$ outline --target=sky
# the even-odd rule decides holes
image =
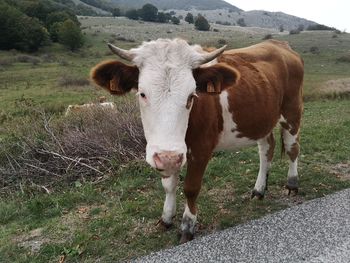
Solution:
[[[275,12],[280,11],[292,15],[300,17],[333,27],[334,27],[342,31],[350,32],[350,0],[334,0],[330,1],[314,0],[291,0],[287,1],[279,0],[224,0],[245,11],[254,10],[262,10]]]

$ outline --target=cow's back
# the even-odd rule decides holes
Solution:
[[[299,55],[291,49],[287,43],[274,40],[270,40],[250,47],[240,49],[230,50],[219,57],[218,62],[226,63],[239,71],[241,75],[240,79],[235,86],[227,87],[229,109],[237,126],[237,130],[241,136],[256,140],[269,134],[283,114],[283,111],[288,111],[292,104],[302,106],[302,98],[303,62]]]

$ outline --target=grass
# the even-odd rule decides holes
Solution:
[[[184,172],[182,172],[177,198],[178,208],[174,227],[165,232],[155,225],[161,215],[164,197],[159,174],[141,161],[132,161],[112,176],[96,181],[90,181],[80,178],[70,184],[58,184],[51,186],[49,195],[38,185],[23,184],[20,190],[0,197],[0,262],[59,262],[60,258],[66,262],[111,262],[130,259],[164,248],[172,247],[178,243],[177,235],[183,211],[184,195],[182,191]],[[320,197],[350,186],[350,181],[346,179],[346,171],[332,169],[339,164],[349,164],[350,141],[346,139],[350,132],[350,115],[349,100],[344,96],[319,95],[319,87],[330,80],[350,78],[350,68],[347,63],[336,61],[347,52],[350,42],[350,34],[342,34],[333,39],[331,32],[302,32],[296,35],[272,33],[274,39],[288,40],[292,47],[302,54],[305,64],[305,94],[306,102],[301,136],[300,177],[300,192],[298,196],[288,196],[284,188],[287,172],[287,160],[279,158],[280,145],[278,143],[269,181],[269,190],[264,200],[250,200],[250,194],[255,182],[258,171],[258,156],[256,147],[236,152],[219,152],[215,154],[206,171],[202,189],[198,200],[199,212],[197,236],[205,235],[314,198]],[[189,26],[150,24],[120,19],[100,18],[88,18],[81,21],[85,29],[87,44],[84,49],[76,53],[68,52],[57,44],[30,55],[41,60],[34,63],[20,62],[11,58],[23,55],[16,52],[0,52],[0,76],[0,140],[7,140],[9,131],[16,132],[16,125],[32,115],[32,108],[39,107],[57,116],[62,115],[68,105],[88,102],[106,94],[90,85],[60,85],[63,76],[84,82],[91,67],[102,60],[111,58],[105,43],[114,35],[115,45],[125,48],[137,46],[142,40],[180,36],[194,43],[219,46],[224,39],[230,47],[240,47],[259,42],[269,31],[237,28],[217,25],[219,32],[196,32]],[[320,52],[316,55],[309,51],[315,45]],[[117,39],[135,39],[135,43]],[[118,103],[119,99],[108,97]]]
[[[104,262],[112,262],[116,260],[128,259],[177,244],[177,233],[181,218],[184,200],[182,190],[183,173],[178,193],[178,209],[175,227],[165,232],[155,225],[161,214],[164,195],[158,174],[142,162],[132,162],[118,174],[100,183],[80,182],[64,188],[56,187],[50,195],[25,187],[22,192],[0,200],[0,252],[5,262],[48,262],[57,261],[61,255],[66,256],[67,262],[93,262],[97,260]],[[279,158],[278,147],[270,176],[268,193],[264,201],[250,200],[250,192],[254,185],[258,169],[258,154],[255,148],[233,153],[218,152],[209,165],[204,178],[203,188],[198,201],[200,209],[198,231],[199,236],[247,221],[312,198],[320,197],[338,190],[350,187],[350,181],[343,180],[337,175],[329,173],[330,168],[336,164],[347,162],[350,145],[349,140],[344,140],[350,131],[350,111],[347,100],[308,102],[305,106],[301,145],[302,153],[300,160],[300,192],[298,196],[288,196],[284,187],[286,181],[287,161]],[[39,252],[33,253],[30,248],[25,248],[26,241],[40,241],[45,240]],[[42,229],[42,235],[31,238],[32,230]]]

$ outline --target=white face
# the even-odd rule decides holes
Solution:
[[[196,85],[192,70],[212,60],[217,56],[222,53],[225,47],[209,53],[203,51],[201,47],[196,45],[190,46],[186,41],[179,39],[170,40],[168,39],[157,39],[159,40],[143,43],[140,47],[125,51],[112,46],[113,52],[128,60],[132,61],[137,67],[139,72],[138,77],[138,97],[145,136],[147,141],[146,152],[146,161],[153,167],[163,171],[162,175],[165,177],[180,169],[186,162],[186,154],[187,150],[185,139],[190,113],[195,95]]]
[[[179,169],[185,164],[187,148],[185,142],[185,138],[188,125],[189,116],[196,87],[196,83],[191,70],[195,67],[194,62],[201,56],[196,50],[199,46],[191,46],[182,40],[159,40],[145,43],[138,48],[130,50],[135,56],[133,61],[139,68],[138,98],[140,106],[141,115],[145,136],[147,141],[146,154],[146,161],[153,167],[166,172]]]
[[[138,97],[145,136],[147,141],[146,154],[146,161],[153,167],[161,170],[174,169],[178,169],[185,164],[187,148],[185,142],[185,137],[188,125],[189,115],[192,105],[193,95],[195,91],[196,85],[191,68],[187,67],[182,68],[176,67],[171,68],[166,66],[157,68],[150,66],[146,66],[140,70]],[[163,153],[169,152],[182,157],[174,162],[179,161],[178,166],[172,163],[165,167],[155,161],[155,154]]]

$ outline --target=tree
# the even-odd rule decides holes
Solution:
[[[25,28],[25,30],[23,30],[22,39],[17,45],[19,49],[31,52],[38,50],[39,47],[43,46],[48,39],[49,39],[49,35],[46,28],[42,25],[38,19],[32,17],[24,16],[22,19],[21,23],[23,23],[23,28]]]
[[[0,2],[0,49],[13,49],[13,48],[26,51],[36,51],[39,47],[43,46],[48,38],[48,32],[43,26],[38,19],[29,17],[16,8],[11,6],[4,2]]]
[[[170,20],[168,20],[166,15],[164,14],[166,13],[160,12],[158,14],[158,19],[156,20],[160,23],[166,23]]]
[[[304,31],[304,27],[305,28],[303,24],[299,24],[298,28],[296,28],[300,31]]]
[[[194,24],[196,29],[200,31],[208,31],[210,28],[210,26],[208,22],[205,17],[204,17],[201,15],[199,13],[195,20],[195,23]]]
[[[68,19],[69,20],[64,21],[60,27],[59,26],[58,34],[58,38],[59,42],[73,51],[83,46],[84,42],[83,34],[82,34],[81,30],[72,20]]]
[[[185,16],[185,21],[189,23],[189,24],[193,24],[194,22],[194,18],[192,13],[187,13],[186,18]]]
[[[127,11],[126,10],[125,16],[130,19],[134,20],[138,20],[139,18],[139,12],[135,9],[131,9]]]
[[[280,25],[279,30],[280,32],[284,32],[284,26],[282,25]]]
[[[242,27],[246,27],[246,24],[244,18],[240,18],[237,20],[237,24]]]
[[[121,16],[121,12],[120,8],[114,8],[113,7],[112,12],[113,17],[120,17]]]
[[[158,11],[157,7],[156,7],[151,4],[145,4],[140,11],[140,16],[142,20],[146,21],[150,21],[154,22],[157,21],[157,17]]]
[[[175,16],[173,16],[171,20],[172,23],[176,25],[180,24],[180,20]]]

